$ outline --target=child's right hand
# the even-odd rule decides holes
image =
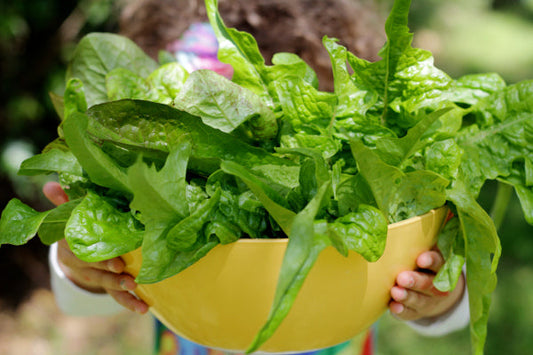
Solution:
[[[119,304],[130,310],[143,314],[148,311],[148,305],[129,292],[135,289],[137,285],[131,275],[124,273],[125,264],[119,257],[104,261],[91,263],[83,261],[74,255],[65,239],[58,241],[58,264],[67,277],[78,286],[90,292],[97,293],[107,293],[113,297]],[[68,197],[58,183],[50,182],[43,187],[43,191],[46,197],[54,204],[58,205],[68,201]]]

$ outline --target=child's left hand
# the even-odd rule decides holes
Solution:
[[[433,279],[444,263],[444,259],[439,251],[432,250],[423,253],[419,255],[416,261],[418,269],[414,271],[404,271],[398,274],[396,281],[396,285],[392,287],[391,292],[392,301],[389,304],[389,308],[392,314],[399,319],[409,321],[418,319],[438,316],[445,313],[452,308],[455,304],[459,302],[463,294],[465,286],[464,275],[461,276],[454,290],[447,292],[438,291],[433,285]]]

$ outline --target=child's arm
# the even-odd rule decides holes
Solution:
[[[416,261],[418,269],[414,271],[403,271],[396,277],[396,284],[391,290],[391,301],[388,308],[395,317],[406,321],[419,332],[428,335],[441,335],[464,328],[469,323],[469,316],[468,297],[463,273],[460,278],[455,289],[449,292],[440,292],[433,285],[433,279],[444,263],[441,253],[433,250],[420,254]]]

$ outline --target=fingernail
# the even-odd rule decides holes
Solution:
[[[125,290],[130,291],[134,289],[135,289],[136,284],[128,282],[128,280],[124,279],[123,278],[120,282],[120,284],[121,288]]]
[[[398,285],[402,286],[403,287],[410,288],[415,285],[414,284],[415,282],[413,277],[407,272],[403,273],[401,273],[398,277]]]
[[[108,262],[108,266],[109,270],[115,273],[119,273],[120,271],[115,263],[111,260]]]
[[[414,280],[410,275],[406,280],[408,288],[409,287],[415,286],[414,285]]]
[[[405,289],[399,288],[395,288],[394,291],[394,299],[397,301],[402,301],[406,299],[407,297],[407,292]]]
[[[398,303],[392,306],[393,309],[392,310],[394,314],[401,314],[404,310],[404,306],[402,304]]]
[[[419,266],[423,268],[427,268],[431,266],[432,262],[432,260],[430,256],[428,255],[424,255],[420,258],[419,262]]]
[[[140,314],[142,314],[146,313],[147,310],[146,307],[145,307],[141,305],[137,305],[136,307],[135,305],[135,311]]]

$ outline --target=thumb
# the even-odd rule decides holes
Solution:
[[[57,206],[62,204],[66,202],[68,202],[68,197],[64,190],[62,188],[60,184],[56,182],[47,182],[43,187],[43,192],[47,199],[55,205]]]

